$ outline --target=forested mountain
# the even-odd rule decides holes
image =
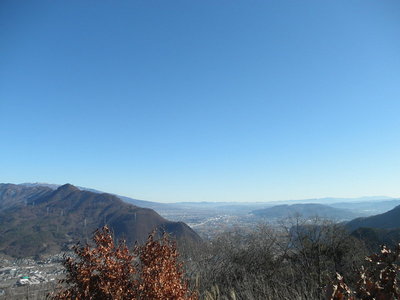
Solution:
[[[1,185],[0,203],[0,251],[11,256],[21,257],[58,252],[79,241],[83,241],[92,235],[93,231],[105,224],[109,225],[117,238],[125,238],[130,245],[136,241],[144,241],[150,232],[155,229],[168,232],[179,240],[196,243],[200,241],[199,237],[189,226],[181,222],[172,222],[163,218],[151,209],[138,207],[124,202],[114,195],[96,193],[88,191],[83,191],[72,185],[66,184],[53,191],[50,187],[22,187],[18,185]]]
[[[400,205],[384,213],[368,217],[362,218],[358,218],[351,221],[346,225],[349,229],[354,230],[358,228],[364,227],[389,229],[392,228],[400,228]]]
[[[298,215],[304,218],[314,217],[317,216],[323,218],[338,220],[348,220],[357,216],[354,213],[346,209],[334,208],[330,206],[321,204],[309,203],[305,203],[307,204],[280,205],[252,211],[252,215],[253,214],[259,217],[268,218],[285,218]]]
[[[362,227],[352,231],[351,235],[356,238],[363,241],[369,252],[375,252],[379,251],[382,245],[385,245],[391,248],[395,248],[399,244],[400,240],[400,228],[389,229],[383,228],[372,228]]]
[[[53,189],[49,187],[43,186],[30,186],[10,184],[3,184],[3,182],[0,186],[0,211],[11,207],[16,205],[23,204],[28,202],[33,203],[36,199],[49,193],[53,191]]]

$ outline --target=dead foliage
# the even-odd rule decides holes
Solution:
[[[359,299],[366,300],[391,300],[400,299],[400,289],[398,279],[400,268],[398,261],[400,254],[400,243],[395,250],[388,249],[386,246],[382,246],[380,253],[374,254],[365,258],[370,266],[366,267],[362,267],[359,275],[359,279],[354,289],[352,289],[344,282],[344,278],[338,274],[336,281],[327,288],[327,299],[332,300],[355,300]]]
[[[149,299],[159,300],[163,299],[180,300],[196,300],[198,295],[189,290],[182,271],[182,265],[178,261],[179,254],[174,243],[165,235],[159,240],[154,239],[154,234],[150,235],[146,243],[141,246],[137,245],[131,253],[123,240],[116,245],[109,227],[106,226],[96,231],[93,238],[94,247],[77,245],[74,247],[75,257],[65,257],[63,264],[66,270],[66,278],[61,280],[59,289],[48,297],[55,300],[78,299],[102,300]]]

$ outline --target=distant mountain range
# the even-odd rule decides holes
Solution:
[[[364,241],[367,246],[373,251],[377,251],[380,245],[386,245],[390,247],[395,247],[400,241],[400,204],[392,209],[384,213],[367,217],[357,218],[347,223],[346,226],[352,233],[352,235]]]
[[[344,202],[362,202],[379,201],[395,199],[393,197],[383,196],[362,196],[364,197],[346,198],[337,198],[333,197],[315,198],[311,199],[293,200],[288,200],[283,202],[294,202],[311,203],[315,203],[328,204]]]
[[[338,221],[351,220],[342,224],[351,232],[351,235],[363,241],[372,253],[379,250],[381,245],[385,245],[391,247],[395,247],[400,241],[400,210],[399,199],[394,200],[389,200],[365,202],[337,203],[335,208],[335,203],[330,205],[314,204],[303,204],[281,205],[255,210],[252,212],[255,216],[264,218],[268,220],[280,219],[298,215],[302,218],[309,218],[317,216]],[[368,212],[380,210],[386,210],[386,212],[368,217],[353,217]],[[340,207],[348,207],[351,209],[345,209]],[[387,211],[387,207],[392,209]]]
[[[187,202],[165,203],[141,200],[115,194],[114,195],[126,202],[141,207],[150,208],[155,210],[161,214],[169,215],[170,212],[185,211],[189,212],[193,210],[201,210],[219,212],[223,214],[227,214],[242,215],[250,213],[255,210],[281,205],[304,204],[321,204],[352,211],[355,217],[362,216],[367,216],[380,213],[387,211],[400,204],[400,199],[384,196],[367,196],[355,198],[337,198],[331,197],[308,199],[264,202],[211,202],[204,201],[200,202]],[[45,183],[24,183],[19,185],[30,187],[47,187],[52,189],[56,189],[61,185]],[[105,192],[89,188],[77,186],[80,190],[89,191],[96,193],[103,193]]]
[[[400,205],[400,199],[395,199],[391,199],[379,200],[372,201],[350,202],[339,202],[330,204],[331,207],[346,209],[356,213],[360,216],[369,216],[383,213],[388,211],[399,205]]]
[[[349,220],[354,218],[358,215],[349,210],[339,208],[335,208],[331,206],[321,204],[311,203],[307,203],[303,204],[295,204],[289,205],[285,204],[252,211],[252,214],[256,216],[271,219],[279,219],[296,216],[303,218],[319,217],[328,219],[332,219],[338,221]]]
[[[89,188],[43,183],[25,183],[20,185],[10,184],[0,184],[0,252],[19,257],[58,252],[79,241],[83,241],[89,238],[94,230],[106,223],[112,226],[117,238],[126,238],[130,243],[144,240],[152,229],[164,230],[174,235],[179,239],[196,243],[200,241],[199,237],[186,223],[169,221],[158,214],[177,220],[201,223],[220,215],[234,215],[242,219],[256,221],[258,217],[268,221],[298,215],[307,218],[317,216],[338,221],[349,221],[346,226],[359,238],[365,237],[368,243],[375,245],[379,243],[398,242],[400,234],[400,199],[382,196],[376,197],[346,198],[328,198],[274,202],[196,202],[160,203],[135,199],[118,195],[108,194]]]
[[[140,207],[126,203],[114,195],[81,190],[70,184],[62,185],[57,188],[53,186],[0,184],[0,252],[16,257],[23,257],[54,253],[64,250],[78,241],[84,241],[91,237],[93,231],[107,223],[111,227],[117,239],[124,238],[131,244],[137,241],[144,241],[152,230],[165,231],[174,236],[179,240],[189,243],[197,243],[201,241],[200,237],[185,223],[168,221],[151,209]]]

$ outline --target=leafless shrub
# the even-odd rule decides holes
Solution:
[[[361,266],[365,254],[363,245],[350,236],[342,226],[323,220],[315,219],[310,221],[297,218],[288,221],[277,229],[267,225],[259,227],[251,232],[230,232],[217,237],[203,247],[186,265],[193,279],[191,285],[199,289],[200,297],[211,300],[251,299],[325,299],[324,287],[334,279],[336,272],[341,272],[356,282],[350,275]]]

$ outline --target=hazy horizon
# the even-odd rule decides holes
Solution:
[[[29,182],[70,183],[138,199],[158,202],[233,201],[269,202],[291,199],[352,198],[368,195],[387,195],[399,198],[400,129],[400,2],[367,0],[323,2],[315,0],[305,2],[291,1],[134,1],[103,2],[91,1],[6,1],[0,3],[0,36],[3,42],[0,58],[1,167],[0,182]]]
[[[60,186],[67,184],[71,184],[77,188],[91,191],[108,193],[137,200],[144,201],[156,202],[165,204],[182,203],[239,203],[277,203],[290,202],[313,201],[322,201],[317,203],[323,203],[323,201],[331,201],[337,202],[342,200],[349,203],[353,200],[360,201],[364,201],[389,200],[387,201],[394,200],[400,198],[400,197],[395,197],[388,195],[366,195],[355,197],[339,197],[341,198],[327,196],[318,198],[294,199],[284,199],[264,201],[212,201],[182,201],[168,202],[161,200],[154,200],[140,199],[134,196],[130,195],[131,196],[116,193],[109,191],[101,190],[90,187],[85,187],[73,184],[74,183],[65,183],[61,184],[44,182],[26,182],[18,183],[4,182],[0,182],[0,183],[7,184],[25,185],[28,186],[34,185],[49,186],[53,188],[57,188]]]

